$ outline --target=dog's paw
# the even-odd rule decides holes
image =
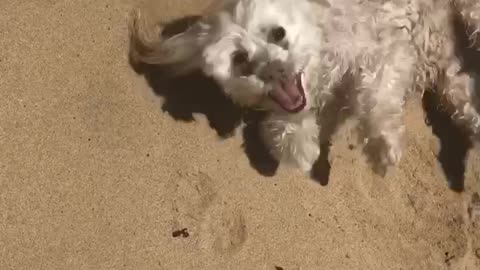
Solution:
[[[261,137],[263,142],[269,149],[271,156],[281,163],[292,165],[300,168],[303,172],[307,173],[311,171],[313,165],[320,153],[320,148],[318,144],[319,128],[314,114],[297,119],[280,115],[271,115],[270,118],[264,121],[261,126]]]
[[[392,166],[396,166],[399,164],[402,157],[402,149],[396,144],[387,144],[386,148],[387,148],[386,152],[385,163],[390,165]]]
[[[383,177],[387,174],[388,169],[397,165],[398,165],[402,157],[402,148],[400,144],[394,141],[390,141],[384,136],[376,138],[369,139],[367,143],[364,148],[364,153],[366,154],[368,163],[372,166],[373,171],[378,175]]]

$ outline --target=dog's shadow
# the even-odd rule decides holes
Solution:
[[[195,121],[194,114],[201,114],[205,116],[210,126],[217,134],[220,138],[227,139],[233,135],[242,122],[246,123],[243,130],[243,149],[247,156],[252,167],[264,176],[274,176],[278,167],[278,162],[269,154],[265,145],[261,142],[259,134],[259,124],[263,116],[261,112],[253,112],[243,109],[236,105],[228,98],[223,93],[218,85],[212,79],[207,77],[200,71],[195,71],[186,75],[171,77],[167,68],[153,65],[142,65],[142,67],[135,66],[137,73],[143,75],[154,93],[163,99],[162,110],[167,113],[174,119],[179,121],[190,122]]]
[[[462,192],[464,189],[464,185],[466,166],[466,162],[469,150],[472,148],[472,143],[465,131],[458,127],[453,121],[449,113],[445,110],[441,108],[439,97],[430,91],[425,91],[422,100],[423,107],[426,115],[426,124],[431,127],[433,134],[438,137],[440,144],[440,149],[437,158],[446,177],[450,188],[457,192]]]
[[[167,68],[153,65],[145,65],[139,73],[144,76],[147,82],[155,94],[163,98],[162,111],[166,112],[176,120],[188,122],[194,121],[194,114],[198,113],[205,115],[211,128],[215,130],[220,137],[225,138],[231,136],[240,123],[242,118],[242,110],[236,106],[228,99],[220,93],[218,86],[211,80],[198,71],[193,72],[189,74],[176,77],[170,76]]]

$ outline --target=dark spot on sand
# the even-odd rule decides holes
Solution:
[[[189,229],[185,228],[184,229],[178,230],[173,232],[172,235],[175,238],[182,236],[184,238],[189,237],[189,234],[187,230]]]
[[[446,256],[445,263],[448,264],[449,264],[451,260],[455,258],[455,257],[454,255],[450,256],[449,257],[449,252],[445,252],[445,258]]]

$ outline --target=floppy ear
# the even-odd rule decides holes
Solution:
[[[167,65],[171,66],[177,71],[186,71],[200,67],[201,59],[201,52],[206,45],[213,31],[212,25],[204,17],[198,16],[192,16],[165,23],[154,23],[138,8],[131,12],[129,26],[130,48],[130,59],[136,63],[140,63],[158,65]]]

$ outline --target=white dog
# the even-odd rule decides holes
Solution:
[[[178,73],[198,68],[216,80],[231,99],[240,105],[268,111],[268,116],[262,123],[262,137],[276,159],[293,163],[308,173],[320,152],[320,144],[328,142],[340,123],[350,117],[358,119],[358,130],[368,160],[377,173],[384,174],[389,166],[397,164],[403,155],[405,127],[402,118],[406,97],[414,90],[424,91],[435,88],[457,123],[467,127],[473,136],[480,136],[480,117],[474,107],[472,84],[474,74],[461,74],[462,60],[458,53],[452,20],[454,15],[459,15],[466,24],[474,46],[478,46],[477,31],[480,27],[480,1],[474,0],[271,0],[225,0],[212,14],[206,15],[183,32],[169,37],[162,36],[162,24],[151,25],[139,10],[134,11],[130,25],[131,41],[131,57],[136,61],[150,64],[171,65]]]

